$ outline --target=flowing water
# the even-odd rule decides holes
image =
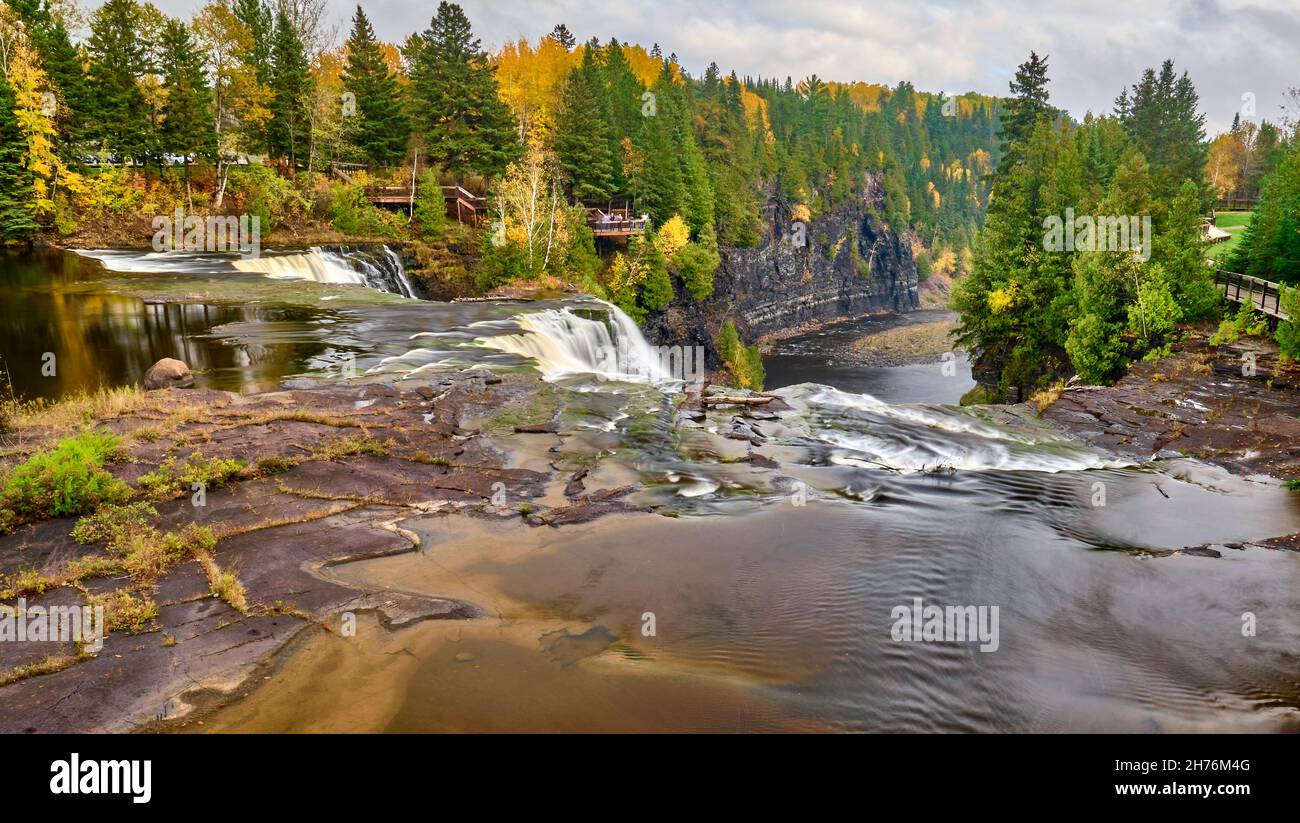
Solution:
[[[108,261],[60,258],[42,281],[13,258],[5,260],[4,356],[26,327],[100,353],[85,370],[114,369],[103,381],[121,381],[168,344],[206,354],[200,379],[245,388],[298,373],[330,374],[344,353],[364,372],[402,381],[450,368],[534,369],[555,387],[563,435],[519,435],[499,442],[515,465],[542,470],[557,461],[591,466],[588,490],[642,482],[638,499],[659,513],[618,515],[558,530],[468,517],[420,517],[402,524],[422,538],[420,552],[334,567],[327,573],[352,584],[466,600],[489,615],[473,621],[431,621],[390,633],[364,614],[355,638],[314,631],[304,633],[260,687],[207,719],[208,730],[351,731],[595,730],[1164,731],[1300,729],[1300,555],[1254,548],[1224,549],[1220,559],[1173,553],[1182,546],[1246,542],[1300,530],[1300,503],[1280,487],[1181,459],[1135,464],[1083,447],[1024,415],[943,405],[961,385],[935,368],[868,375],[811,369],[812,381],[778,380],[788,411],[745,420],[718,410],[702,421],[679,419],[673,411],[681,384],[659,373],[623,374],[606,356],[612,346],[649,358],[649,344],[620,312],[591,299],[521,305],[421,303],[320,277],[286,279],[282,269],[316,271],[317,261],[271,263],[254,273],[208,257],[186,264]],[[900,611],[922,606],[999,609],[990,642],[900,636]],[[819,358],[814,334],[768,363],[771,374],[798,373],[783,357]],[[260,373],[215,357],[230,350],[267,352]],[[157,307],[194,318],[187,327],[146,320]],[[24,343],[17,359],[30,358],[42,344]]]

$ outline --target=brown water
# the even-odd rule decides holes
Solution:
[[[627,515],[554,531],[507,522],[428,516],[404,524],[422,537],[421,552],[337,567],[330,572],[353,583],[469,601],[489,614],[480,620],[428,622],[391,632],[364,615],[355,638],[311,629],[280,658],[270,678],[208,719],[207,731],[606,731],[647,730],[1090,731],[1300,730],[1300,555],[1259,549],[1225,550],[1220,560],[1169,553],[1180,546],[1259,539],[1300,530],[1299,497],[1274,485],[1234,478],[1188,459],[1130,466],[1063,441],[1031,424],[933,405],[960,396],[966,376],[948,377],[933,366],[878,370],[827,367],[825,350],[813,336],[792,343],[767,364],[796,411],[781,421],[756,421],[776,470],[734,462],[749,446],[722,436],[734,423],[722,412],[700,427],[674,422],[671,400],[655,388],[569,375],[558,389],[566,438],[528,436],[501,443],[513,464],[545,469],[558,445],[573,459],[600,460],[588,488],[645,483],[640,499],[676,516]],[[521,311],[561,311],[553,305],[431,304],[336,284],[277,280],[233,270],[226,260],[144,262],[127,254],[103,263],[67,255],[0,258],[0,352],[20,393],[37,396],[135,380],[160,356],[180,356],[197,369],[200,384],[249,391],[298,373],[322,374],[351,354],[361,370],[398,378],[461,364],[515,369],[521,358],[474,344],[476,337],[520,331],[510,316]],[[997,651],[967,642],[895,641],[893,612],[916,598],[938,606],[999,607]],[[537,349],[579,357],[605,332],[593,326]],[[57,375],[39,373],[45,351],[57,354]],[[1243,637],[1245,615],[1254,615],[1257,632]],[[829,382],[843,392],[799,384]],[[559,483],[544,502],[560,503]],[[1107,504],[1094,506],[1099,483]]]
[[[403,524],[421,537],[421,552],[335,567],[329,574],[363,587],[454,598],[480,605],[489,616],[473,621],[424,623],[391,633],[370,621],[352,639],[315,631],[287,656],[271,680],[206,722],[208,731],[771,731],[1252,731],[1300,729],[1300,556],[1282,551],[1225,549],[1221,559],[1171,554],[1180,545],[1257,539],[1300,529],[1300,505],[1289,491],[1236,478],[1192,461],[1051,471],[1044,468],[1093,460],[1073,447],[1048,441],[1011,448],[961,430],[962,416],[940,417],[933,408],[868,406],[858,459],[775,426],[765,429],[778,444],[760,449],[783,464],[775,474],[724,459],[734,442],[698,432],[681,442],[696,457],[674,461],[664,453],[608,459],[588,487],[613,486],[631,469],[652,485],[644,500],[677,505],[680,516],[626,515],[559,530],[463,517],[422,517]],[[893,610],[919,597],[929,604],[999,607],[998,649],[957,642],[896,642]],[[929,462],[937,454],[955,462],[1001,464],[1003,470],[883,471],[872,461]],[[555,438],[540,436],[519,461],[540,460]],[[802,507],[781,490],[797,479],[810,490]],[[824,398],[814,419],[829,428],[849,425],[832,421]],[[930,438],[922,455],[894,446]],[[1241,633],[1247,612],[1259,623],[1255,637]],[[1092,505],[1099,482],[1107,490],[1107,505]],[[590,415],[609,417],[586,396]],[[857,442],[838,427],[836,442]]]

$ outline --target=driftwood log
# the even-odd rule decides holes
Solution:
[[[758,406],[765,405],[772,402],[775,398],[771,397],[755,397],[733,396],[717,395],[704,397],[702,402],[706,405],[729,405]]]

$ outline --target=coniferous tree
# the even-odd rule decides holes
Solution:
[[[64,21],[53,13],[49,0],[16,0],[11,4],[19,14],[27,28],[32,45],[38,54],[42,66],[57,96],[58,106],[55,118],[59,139],[56,149],[65,161],[75,161],[78,154],[78,145],[84,137],[85,115],[90,108],[85,75],[80,54],[72,43]]]
[[[405,155],[410,133],[410,122],[401,104],[401,92],[395,76],[382,55],[369,20],[358,4],[353,20],[353,28],[347,44],[347,64],[343,73],[343,86],[355,99],[355,111],[349,130],[349,138],[367,160],[380,165],[392,165]]]
[[[1147,69],[1138,84],[1134,85],[1125,110],[1117,113],[1131,138],[1150,163],[1158,201],[1171,202],[1185,181],[1191,180],[1202,193],[1205,205],[1209,205],[1209,187],[1206,183],[1205,169],[1208,149],[1205,139],[1205,116],[1198,111],[1199,97],[1187,73],[1176,75],[1172,60],[1165,60],[1158,74],[1154,69]]]
[[[152,149],[150,109],[138,82],[149,70],[146,48],[138,36],[143,11],[135,0],[108,0],[92,16],[90,38],[87,45],[90,61],[88,83],[92,103],[87,114],[90,132],[100,147],[124,158],[142,158]]]
[[[408,60],[415,127],[424,134],[427,150],[433,162],[450,171],[461,174],[475,172],[491,175],[499,175],[518,152],[517,134],[509,109],[498,97],[495,72],[461,7],[442,0],[429,29],[408,39],[403,51]]]
[[[252,77],[260,86],[269,89],[272,82],[272,52],[275,30],[275,15],[270,5],[264,0],[231,0],[231,11],[238,22],[247,31],[249,47],[238,54],[238,59],[247,70],[251,71]],[[261,124],[244,128],[248,150],[268,151],[268,140],[266,124]]]
[[[1001,143],[1002,161],[999,167],[999,174],[1006,174],[1010,167],[1023,159],[1019,146],[1027,141],[1039,117],[1054,117],[1054,109],[1048,104],[1049,96],[1047,86],[1049,81],[1047,59],[1031,51],[1029,59],[1020,65],[1009,88],[1013,96],[1007,105],[1007,110],[1002,119],[1002,126],[999,136]]]
[[[571,196],[578,201],[597,203],[612,198],[616,190],[616,160],[613,148],[615,140],[613,129],[602,103],[604,98],[599,69],[596,63],[594,50],[588,45],[584,47],[582,62],[571,70],[565,79],[556,116],[555,151],[566,179]]]
[[[164,28],[160,46],[162,85],[167,95],[162,111],[164,116],[160,139],[160,148],[165,152],[184,155],[187,180],[190,155],[211,155],[215,148],[210,92],[208,88],[201,55],[187,26],[178,20],[168,20]]]
[[[300,155],[305,154],[310,138],[310,126],[308,103],[312,81],[303,43],[283,10],[277,13],[271,55],[270,86],[274,96],[270,105],[272,116],[266,127],[268,147],[272,155],[286,158],[291,167],[295,166]]]
[[[576,39],[568,28],[563,22],[554,27],[551,36],[558,42],[568,51],[572,51],[576,44]]]
[[[31,197],[31,173],[26,169],[24,161],[27,149],[26,137],[21,131],[15,112],[17,104],[13,90],[6,77],[0,74],[0,241],[5,243],[28,239],[37,228],[34,218]]]

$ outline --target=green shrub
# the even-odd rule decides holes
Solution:
[[[102,503],[122,503],[131,496],[131,488],[105,470],[102,466],[120,456],[121,437],[89,430],[59,442],[53,450],[38,452],[14,469],[5,483],[1,503],[18,515],[27,518],[43,518],[80,515],[89,512]]]
[[[338,184],[331,189],[330,196],[331,223],[336,230],[348,236],[381,237],[392,237],[397,234],[392,222],[392,216],[371,204],[365,197],[363,186],[352,184]]]
[[[244,469],[245,464],[240,460],[217,458],[205,458],[198,451],[189,456],[183,464],[178,464],[175,458],[170,457],[155,470],[139,478],[138,487],[156,500],[167,500],[190,492],[195,484],[201,484],[207,489],[218,488]]]
[[[765,371],[759,350],[756,345],[744,346],[734,325],[729,319],[724,324],[719,336],[718,343],[719,355],[739,387],[758,391],[762,390],[765,377]]]
[[[1234,314],[1221,322],[1218,331],[1208,341],[1213,345],[1230,345],[1237,342],[1242,336],[1263,336],[1268,330],[1268,320],[1266,316],[1255,311],[1252,305],[1248,303],[1243,303]]]
[[[443,195],[438,174],[428,169],[418,176],[418,192],[415,208],[414,221],[420,238],[428,242],[435,242],[442,239],[447,230],[446,205]]]
[[[308,204],[291,181],[279,175],[274,169],[259,164],[231,169],[229,181],[230,191],[241,199],[244,210],[251,216],[257,216],[260,220],[260,231],[267,232],[287,219],[304,214]]]
[[[1288,287],[1283,287],[1282,302],[1282,309],[1292,320],[1279,323],[1276,333],[1276,339],[1279,345],[1282,360],[1293,360],[1300,359],[1300,289]]]
[[[933,263],[930,254],[922,250],[916,255],[915,259],[918,275],[918,281],[926,281],[933,273]]]
[[[714,291],[714,276],[721,263],[713,225],[706,225],[697,240],[681,248],[673,257],[673,261],[681,275],[688,290],[697,301],[706,300]]]

